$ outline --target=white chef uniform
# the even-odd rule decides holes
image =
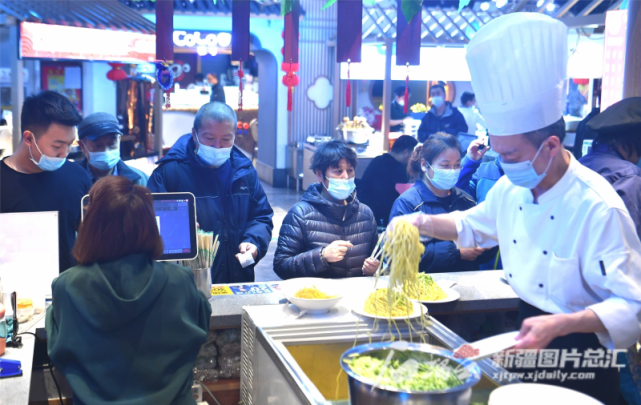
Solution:
[[[584,167],[572,157],[569,168],[557,184],[540,196],[535,205],[531,190],[513,185],[504,175],[488,194],[486,201],[468,211],[454,213],[458,236],[457,245],[461,248],[500,246],[506,279],[523,301],[547,313],[569,313],[591,308],[607,328],[607,333],[597,333],[600,343],[607,348],[625,349],[641,338],[641,245],[628,211],[611,185],[600,175]],[[477,101],[484,115],[490,135],[503,136],[522,134],[547,127],[561,119],[567,93],[567,27],[561,21],[536,13],[513,13],[496,19],[484,26],[469,43],[466,56]]]

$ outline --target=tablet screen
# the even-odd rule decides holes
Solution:
[[[195,198],[192,193],[152,193],[156,223],[164,246],[162,256],[157,260],[187,260],[195,258],[197,253]],[[88,195],[83,198],[83,218],[84,216],[84,207],[86,207],[89,201]]]

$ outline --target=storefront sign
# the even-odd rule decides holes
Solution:
[[[606,17],[603,64],[603,75],[601,97],[601,111],[603,111],[613,104],[621,100],[623,96],[623,86],[626,46],[627,24],[627,10],[607,11]]]
[[[214,33],[209,33],[197,31],[190,32],[182,30],[175,30],[173,34],[173,41],[176,46],[181,47],[195,47],[199,46],[208,47],[220,47],[225,48],[231,45],[231,34],[226,32]]]
[[[20,47],[21,57],[28,58],[91,60],[126,62],[155,62],[155,35],[130,32],[55,25],[26,22],[21,22]]]

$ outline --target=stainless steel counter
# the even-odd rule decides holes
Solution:
[[[428,305],[429,312],[433,315],[456,313],[503,311],[517,310],[519,299],[510,286],[501,281],[503,274],[502,269],[492,271],[480,271],[445,273],[432,274],[435,280],[449,280],[458,283],[452,288],[460,293],[461,298],[457,301],[451,303]],[[287,302],[284,297],[278,290],[277,282],[251,284],[257,286],[267,286],[271,292],[267,293],[242,295],[234,294],[215,296],[210,299],[212,310],[212,315],[210,324],[212,328],[232,328],[241,326],[241,318],[243,307],[257,305],[274,305]],[[347,285],[346,290],[357,293],[371,291],[373,287],[374,279],[370,277],[359,277],[339,280]],[[227,287],[240,286],[244,284],[231,284]]]

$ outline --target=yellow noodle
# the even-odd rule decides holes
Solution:
[[[435,301],[443,299],[447,297],[447,293],[434,281],[432,277],[426,274],[422,273],[419,276],[419,294],[418,299],[421,301]]]
[[[397,317],[408,316],[413,313],[413,307],[411,302],[405,298],[400,296],[395,301],[391,308],[388,303],[388,293],[387,289],[383,288],[375,291],[369,295],[365,302],[364,311],[373,315],[387,317]]]
[[[310,288],[307,287],[299,289],[294,295],[296,298],[309,299],[329,299],[337,297],[336,295],[329,295],[319,290],[315,285]]]

